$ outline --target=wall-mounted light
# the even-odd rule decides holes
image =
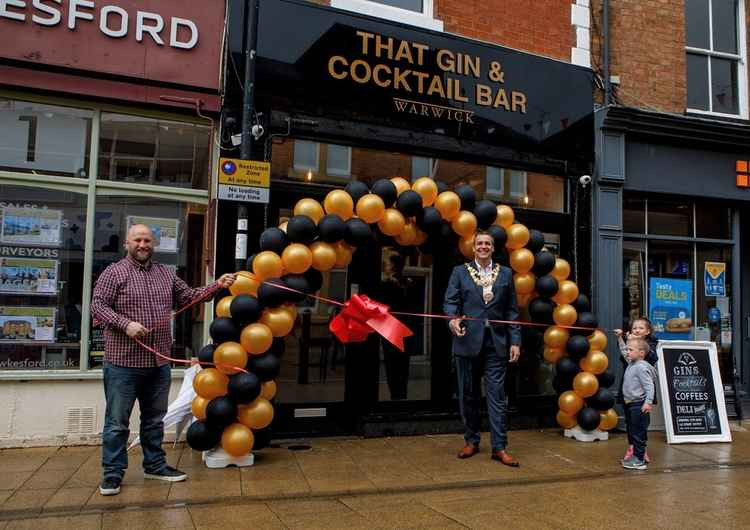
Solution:
[[[312,171],[310,170],[309,169],[306,175],[306,179],[307,181],[311,181],[313,177]]]
[[[525,195],[523,198],[523,203],[525,207],[528,207],[530,202],[530,199],[528,195]]]

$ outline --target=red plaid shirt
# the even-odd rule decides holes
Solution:
[[[143,368],[165,365],[169,362],[148,351],[126,335],[125,331],[128,324],[134,320],[152,331],[140,341],[164,355],[170,355],[172,344],[170,317],[171,311],[189,303],[204,293],[207,288],[191,288],[168,267],[151,261],[144,266],[128,256],[108,266],[98,279],[93,292],[91,310],[94,317],[105,325],[105,361],[119,366]]]

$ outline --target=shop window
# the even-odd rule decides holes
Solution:
[[[527,175],[525,171],[508,170],[508,175],[510,196],[515,199],[528,200],[527,185]]]
[[[731,356],[732,348],[732,302],[733,298],[732,279],[732,247],[698,243],[696,247],[697,277],[696,304],[696,317],[695,340],[711,341],[716,343],[719,356],[720,373],[724,382],[730,385],[733,373]]]
[[[412,182],[422,177],[430,177],[433,173],[433,167],[435,162],[430,158],[415,156],[411,156],[411,178]]]
[[[302,140],[294,140],[294,159],[293,166],[295,171],[312,171],[317,172],[319,169],[319,144],[320,143]]]
[[[648,208],[648,233],[659,235],[682,236],[688,237],[693,236],[693,208],[691,202],[678,200],[674,201],[670,200],[649,199],[647,204]]]
[[[144,197],[98,196],[96,206],[96,231],[94,237],[93,282],[108,265],[125,257],[124,245],[128,228],[134,224],[145,224],[151,227],[156,239],[156,245],[152,259],[169,267],[192,287],[204,285],[205,281],[203,268],[204,260],[203,252],[205,205]],[[173,341],[172,352],[162,352],[171,357],[189,359],[202,347],[204,309],[200,305],[195,308],[184,312],[173,319],[172,328]],[[104,352],[103,334],[101,329],[92,327],[89,361],[90,368],[101,366]]]
[[[623,329],[627,329],[632,321],[646,314],[645,281],[645,255],[646,243],[642,241],[623,239],[623,246]]]
[[[687,69],[688,111],[706,112],[730,115],[747,115],[746,90],[741,89],[747,79],[744,64],[745,49],[744,38],[738,28],[744,28],[744,0],[685,0]]]
[[[103,113],[101,120],[101,129],[98,178],[106,180],[130,183],[159,185],[195,189],[207,189],[209,165],[211,129],[206,126],[137,116]]]
[[[646,221],[646,201],[645,199],[625,194],[623,201],[623,232],[630,233],[644,234],[646,231],[645,225]]]
[[[504,191],[503,180],[503,173],[502,169],[495,167],[487,166],[486,171],[486,193],[490,196],[502,197]]]
[[[86,195],[77,193],[23,186],[0,185],[0,316],[0,370],[47,370],[74,369],[79,367],[86,209]]]
[[[86,177],[89,164],[91,125],[93,115],[91,111],[0,98],[0,169],[9,171],[32,172],[75,177]]]
[[[731,209],[719,203],[700,201],[695,204],[696,226],[696,237],[722,239],[732,239]]]
[[[326,173],[333,176],[349,176],[351,173],[351,148],[346,146],[327,144]]]
[[[434,0],[331,0],[331,7],[337,8],[395,21],[438,31],[443,31],[443,22],[434,18]]]

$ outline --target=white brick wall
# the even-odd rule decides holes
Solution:
[[[571,62],[574,64],[589,67],[591,66],[590,41],[590,11],[589,0],[576,0],[576,3],[571,5],[571,23],[574,27],[576,32],[576,45],[571,50]]]

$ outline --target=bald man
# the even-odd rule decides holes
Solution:
[[[115,495],[120,492],[122,479],[128,464],[127,451],[130,417],[136,398],[140,409],[140,438],[143,451],[144,478],[173,482],[183,481],[187,478],[186,474],[168,465],[162,445],[164,431],[163,418],[167,410],[171,376],[169,362],[137,344],[136,339],[162,354],[170,356],[173,339],[169,319],[172,310],[185,305],[204,294],[207,288],[192,289],[168,267],[153,261],[154,235],[148,226],[136,223],[128,231],[125,246],[127,254],[123,259],[108,266],[98,279],[93,293],[91,309],[93,316],[105,325],[105,354],[103,370],[106,410],[102,441],[103,478],[100,488],[101,495]],[[218,286],[227,288],[235,281],[235,274],[224,274],[217,281]]]

